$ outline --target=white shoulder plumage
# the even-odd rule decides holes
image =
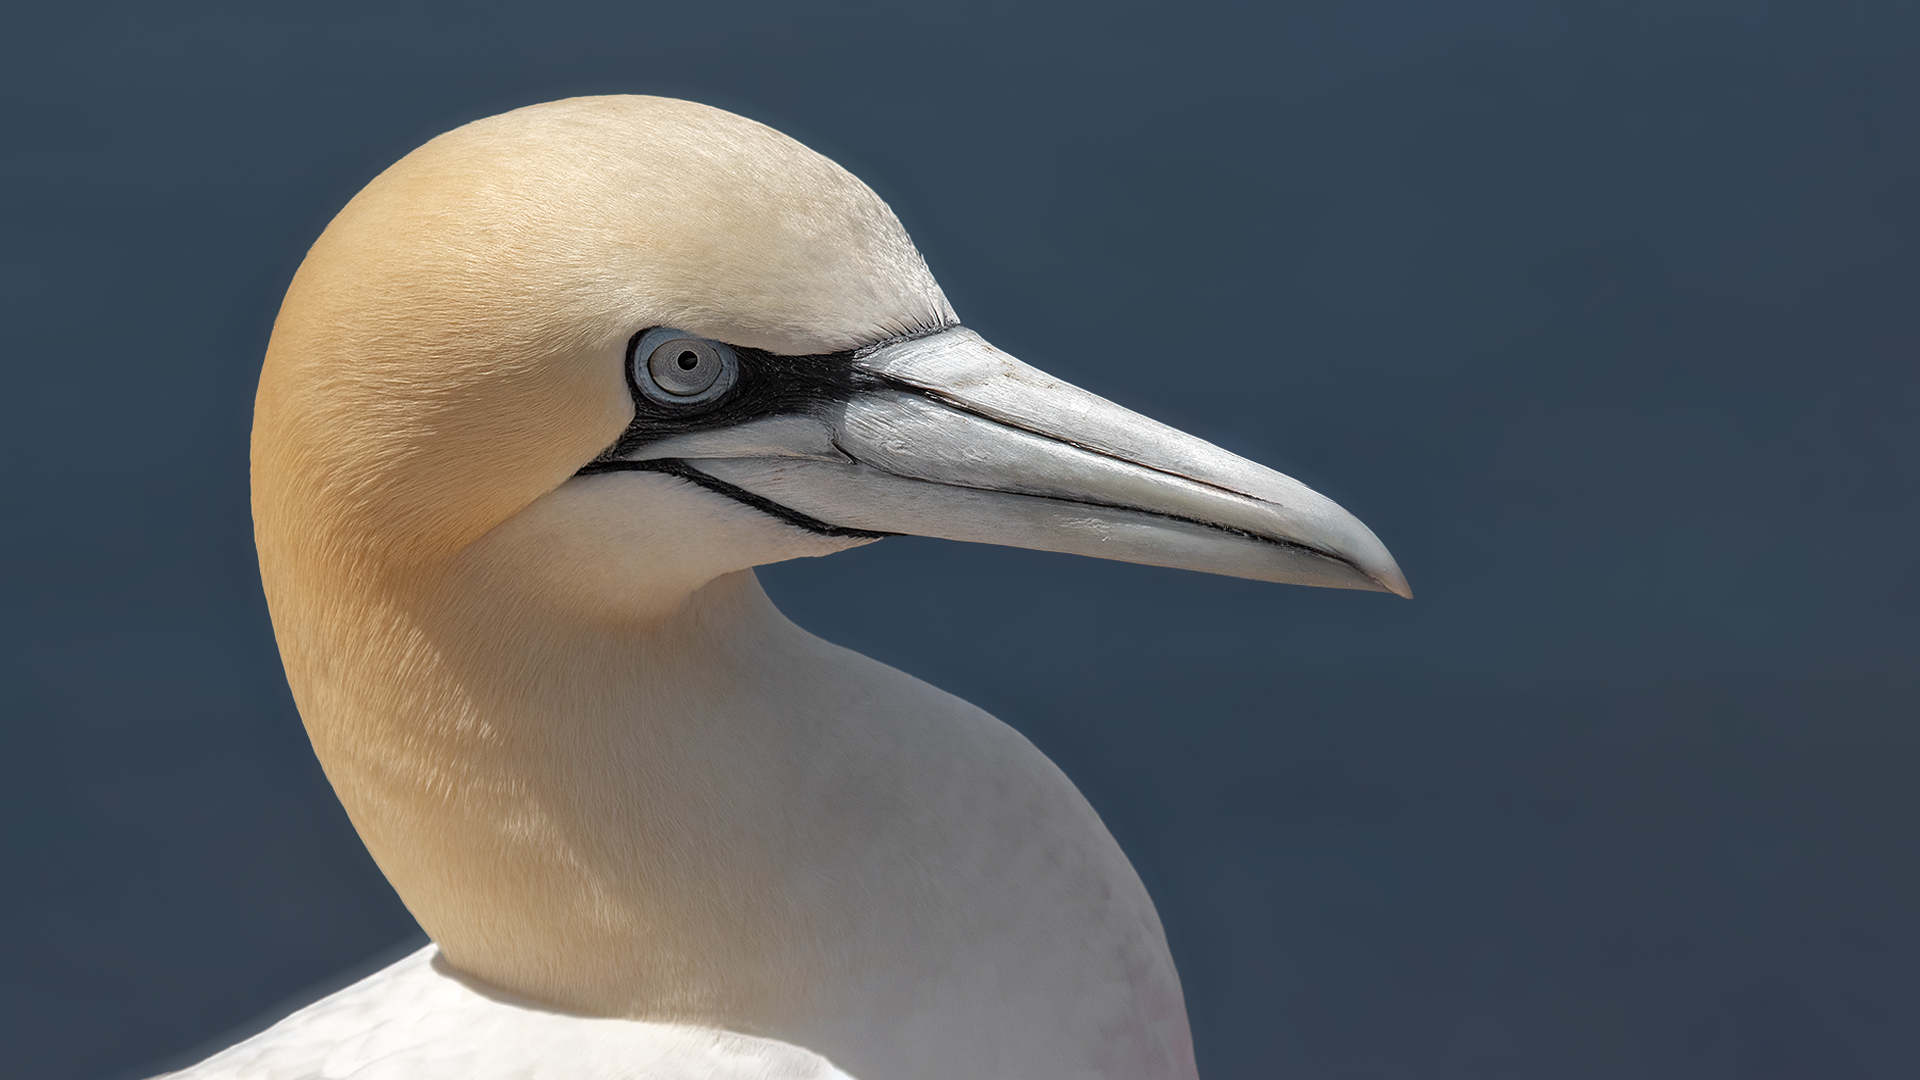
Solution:
[[[723,1080],[853,1080],[820,1055],[782,1042],[703,1027],[593,1017],[556,1011],[486,992],[452,971],[431,945],[288,1017],[271,1028],[192,1067],[154,1080]]]

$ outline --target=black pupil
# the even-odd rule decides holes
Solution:
[[[682,370],[689,371],[693,370],[698,364],[698,355],[692,351],[685,351],[680,354],[677,360],[679,366]]]

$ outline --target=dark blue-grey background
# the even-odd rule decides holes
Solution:
[[[686,95],[769,122],[844,163],[893,203],[969,325],[1026,360],[1303,478],[1357,512],[1392,547],[1419,593],[1413,603],[913,539],[762,572],[796,621],[971,698],[1025,731],[1084,787],[1158,899],[1184,980],[1206,1078],[1912,1077],[1920,1074],[1920,732],[1916,731],[1915,427],[1920,396],[1920,6],[1889,3],[1475,0],[1447,5],[1358,1],[1285,5],[334,4],[288,15],[255,4],[76,6],[4,19],[4,237],[4,713],[0,738],[0,1051],[8,1077],[101,1078],[164,1062],[406,939],[416,928],[361,849],[313,761],[286,692],[253,566],[246,488],[250,396],[279,296],[310,241],[354,190],[420,141],[467,119],[576,92]]]

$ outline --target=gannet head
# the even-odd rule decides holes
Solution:
[[[874,193],[833,163],[759,124],[699,105],[640,96],[559,101],[476,122],[433,140],[377,177],[329,224],[296,275],[275,325],[255,407],[252,492],[263,580],[291,687],[321,762],[381,869],[454,964],[516,994],[586,1012],[687,1019],[800,1040],[882,1075],[975,1076],[980,1055],[1022,1063],[994,1075],[1083,1075],[1100,1058],[1113,1076],[1192,1074],[1178,984],[1150,901],[1094,812],[1031,745],[972,707],[790,627],[756,591],[745,568],[910,533],[1055,550],[1285,582],[1407,593],[1395,561],[1365,525],[1298,482],[1061,382],[994,349],[961,324],[897,220]]]
[[[504,529],[556,593],[612,611],[668,601],[732,570],[906,533],[1024,546],[1285,582],[1409,593],[1395,561],[1365,525],[1305,485],[1047,376],[965,330],[895,216],[871,190],[832,162],[762,125],[700,104],[646,97],[596,97],[534,106],[471,124],[433,140],[380,175],[325,230],[296,276],[274,330],[257,403],[254,452],[256,521],[269,597],[359,581],[425,578],[479,538]]]

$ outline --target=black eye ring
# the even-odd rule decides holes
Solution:
[[[629,352],[628,371],[631,384],[654,403],[675,409],[712,402],[722,396],[737,383],[739,371],[738,357],[730,347],[720,342],[695,336],[670,327],[657,327],[636,336]]]

